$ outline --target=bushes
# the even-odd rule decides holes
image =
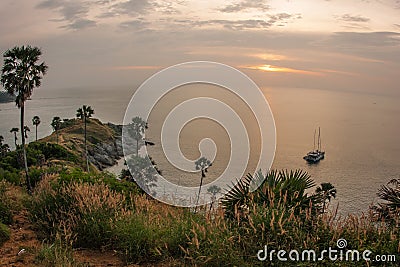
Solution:
[[[191,214],[188,210],[176,208],[161,204],[142,195],[135,195],[131,193],[129,198],[125,197],[125,191],[118,192],[119,186],[116,191],[102,181],[95,182],[88,177],[82,176],[80,180],[72,180],[72,176],[66,176],[62,178],[55,176],[47,176],[37,185],[29,207],[31,219],[40,231],[43,238],[53,240],[60,239],[64,242],[75,247],[94,248],[107,248],[117,250],[129,262],[139,263],[145,261],[155,261],[176,256],[184,256],[180,246],[185,246],[194,219],[199,215]]]
[[[7,224],[9,224],[8,225],[12,223],[12,213],[10,208],[11,204],[9,200],[6,196],[5,194],[7,189],[7,185],[6,182],[2,181],[0,181],[0,223]]]
[[[5,225],[2,223],[0,223],[0,246],[10,238],[10,233],[11,235],[9,228]]]
[[[45,235],[54,240],[57,235],[61,235],[62,239],[72,243],[76,246],[89,247],[95,247],[97,248],[108,245],[110,239],[109,235],[113,226],[119,217],[128,212],[125,207],[125,197],[121,194],[111,190],[103,183],[93,184],[73,182],[62,185],[51,176],[47,176],[38,186],[35,191],[30,208],[31,212],[31,218]]]
[[[207,208],[201,209],[199,213],[194,213],[189,209],[177,208],[160,203],[140,194],[133,193],[125,182],[120,183],[109,174],[88,175],[78,170],[73,170],[57,176],[46,176],[38,185],[32,198],[30,209],[32,219],[47,240],[61,240],[63,244],[87,248],[104,248],[117,251],[129,263],[145,263],[174,262],[178,260],[182,265],[203,266],[263,266],[268,262],[262,262],[257,259],[257,252],[266,245],[271,249],[296,250],[312,249],[319,251],[331,247],[335,250],[337,239],[346,238],[349,249],[370,250],[377,254],[389,254],[398,255],[399,229],[385,224],[377,224],[368,216],[348,216],[343,219],[336,218],[334,213],[317,214],[313,206],[291,205],[295,203],[305,203],[303,199],[309,200],[308,195],[294,193],[294,197],[284,197],[286,194],[278,194],[261,187],[265,196],[258,198],[249,197],[239,206],[234,204],[231,214],[220,208],[211,211]],[[302,266],[337,266],[337,262],[305,262]],[[272,177],[269,182],[287,190],[290,183],[285,180],[274,184]],[[342,262],[341,266],[363,266],[366,262],[350,263]],[[286,266],[275,258],[271,265],[278,266]],[[275,200],[270,197],[277,196]]]

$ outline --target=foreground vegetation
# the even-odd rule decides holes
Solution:
[[[79,266],[73,255],[75,250],[84,248],[105,251],[116,251],[125,264],[134,263],[177,265],[222,266],[262,266],[266,263],[257,260],[257,252],[266,245],[272,249],[296,250],[311,249],[320,250],[330,247],[336,247],[336,241],[341,238],[346,238],[349,248],[363,250],[368,249],[377,254],[387,254],[399,255],[399,228],[391,223],[377,222],[371,214],[341,218],[337,218],[334,213],[320,213],[318,208],[312,206],[318,195],[292,192],[294,197],[289,196],[288,192],[300,184],[293,181],[302,175],[301,181],[313,182],[304,172],[270,172],[260,190],[249,194],[244,180],[225,200],[223,206],[210,210],[206,207],[195,213],[193,210],[165,205],[150,198],[133,183],[124,180],[118,181],[113,175],[106,173],[88,174],[80,168],[51,169],[37,181],[31,196],[26,194],[18,200],[13,199],[7,192],[15,187],[3,175],[0,190],[0,240],[2,243],[10,237],[7,225],[13,224],[12,218],[20,209],[27,208],[29,218],[43,246],[35,252],[35,263],[40,266]],[[346,262],[334,262],[326,260],[322,263],[326,266],[346,266]],[[320,266],[321,262],[305,261],[302,266]],[[360,261],[349,266],[366,266],[366,262]],[[288,265],[274,259],[274,266]]]

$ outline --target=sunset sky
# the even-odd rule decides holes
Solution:
[[[62,89],[73,87],[84,87],[136,86],[152,74],[164,67],[183,62],[197,60],[207,60],[221,62],[238,68],[247,74],[263,87],[302,87],[329,90],[356,91],[400,96],[399,80],[400,68],[400,0],[281,0],[253,1],[249,0],[227,1],[99,0],[86,1],[82,0],[1,0],[0,5],[0,49],[2,53],[7,49],[16,45],[29,44],[41,47],[44,54],[43,58],[50,68],[42,86],[49,88]]]

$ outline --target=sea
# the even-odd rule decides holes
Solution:
[[[271,168],[276,169],[301,169],[309,173],[317,185],[323,182],[331,182],[337,190],[337,197],[330,203],[330,208],[337,207],[340,214],[360,214],[368,211],[369,206],[379,201],[377,194],[379,188],[394,178],[400,178],[400,125],[399,116],[400,112],[399,97],[357,92],[298,88],[260,88],[268,101],[275,120],[276,130],[276,152]],[[53,117],[72,118],[76,116],[76,110],[84,104],[89,105],[95,110],[94,116],[104,122],[122,124],[126,108],[137,86],[122,86],[113,88],[71,88],[59,89],[43,88],[35,89],[34,93],[26,105],[26,123],[31,130],[27,141],[35,140],[35,130],[31,120],[36,114],[40,117],[41,123],[38,128],[38,139],[48,135],[53,131],[50,124]],[[217,125],[206,126],[207,122],[193,121],[191,126],[183,129],[180,142],[183,153],[189,158],[195,158],[199,155],[198,142],[204,137],[214,137],[218,152],[208,177],[212,177],[222,172],[230,154],[227,134]],[[157,144],[148,150],[165,175],[175,181],[179,179],[181,183],[191,184],[191,180],[198,182],[198,175],[180,173],[160,156],[162,152],[157,131],[147,134]],[[14,103],[1,103],[0,108],[0,134],[13,149],[14,139],[10,129],[19,126],[19,110]],[[314,131],[320,127],[322,150],[326,151],[325,159],[318,164],[310,165],[303,160],[303,156],[314,148]],[[154,111],[149,121],[149,129],[160,122],[170,108],[184,98],[172,97],[159,105],[159,112]],[[217,89],[192,86],[189,91],[212,92]],[[218,91],[219,99],[223,102],[224,92]],[[111,171],[122,169],[121,165],[111,169]],[[257,131],[249,126],[248,132]],[[183,88],[177,95],[186,93]]]

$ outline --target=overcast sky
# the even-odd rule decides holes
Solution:
[[[58,89],[74,87],[84,88],[89,87],[136,86],[152,74],[164,67],[187,61],[198,60],[216,61],[236,67],[248,74],[259,86],[284,87],[302,87],[335,90],[347,90],[399,95],[400,55],[400,0],[278,0],[256,1],[246,0],[222,1],[106,0],[1,0],[0,5],[0,46],[1,52],[16,45],[29,44],[41,47],[44,59],[50,68],[44,80],[44,87]]]

